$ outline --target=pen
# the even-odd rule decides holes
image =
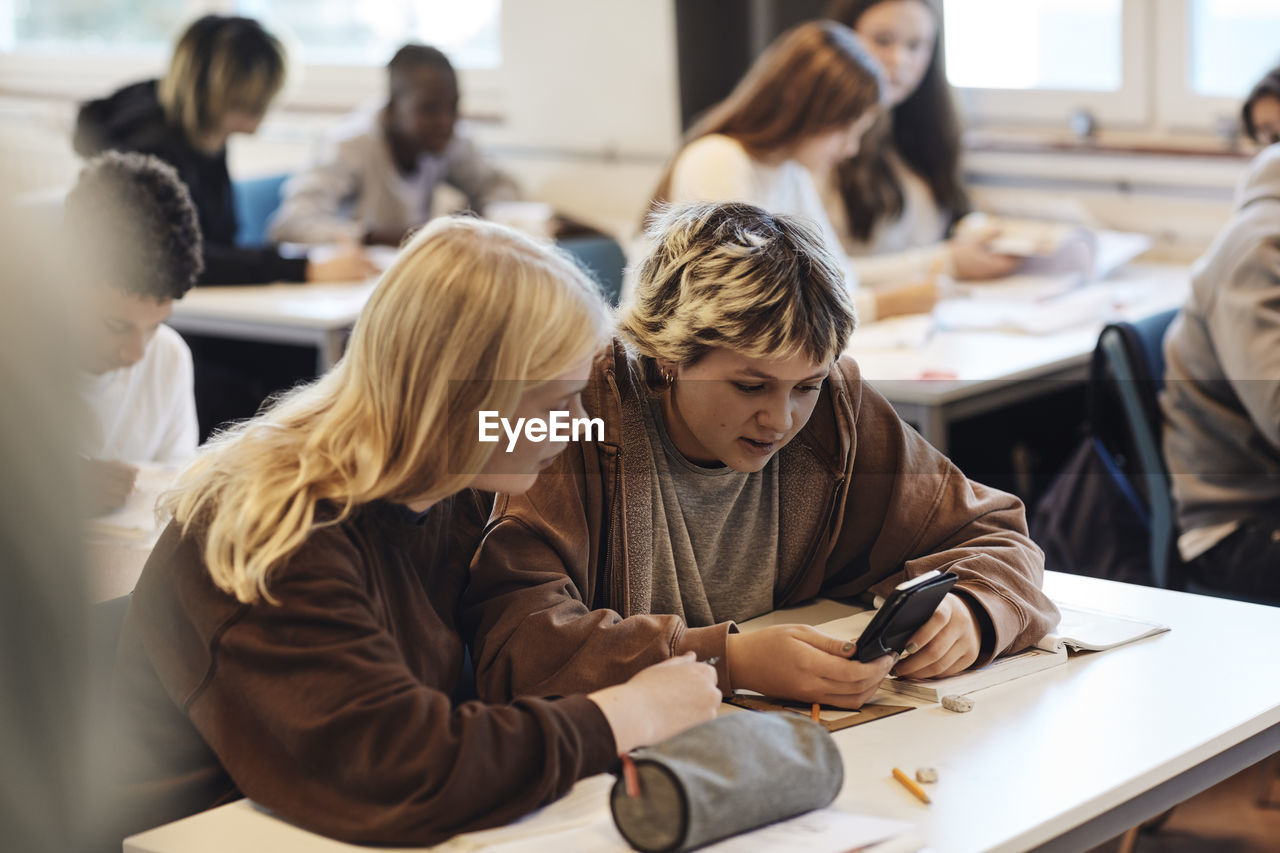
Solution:
[[[821,722],[820,713],[821,708],[820,703],[812,703],[811,716],[814,722]]]
[[[925,791],[912,779],[900,769],[895,767],[892,772],[893,777],[924,804],[930,804],[931,800]]]

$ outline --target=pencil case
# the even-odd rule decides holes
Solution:
[[[629,756],[634,771],[626,766],[611,791],[611,810],[615,826],[630,845],[646,853],[668,853],[690,850],[733,835],[828,805],[838,794],[843,782],[843,764],[838,750],[826,728],[795,714],[729,713],[651,747],[636,750]]]

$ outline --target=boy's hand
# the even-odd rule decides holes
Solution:
[[[908,644],[908,651],[914,646],[918,650],[902,658],[892,672],[896,675],[918,679],[942,677],[953,675],[966,669],[976,661],[981,649],[981,632],[976,618],[964,600],[954,593],[948,593],[928,621],[914,633]]]
[[[85,458],[81,460],[81,477],[88,499],[88,508],[91,515],[100,515],[120,508],[133,490],[138,472],[137,468],[118,461]]]

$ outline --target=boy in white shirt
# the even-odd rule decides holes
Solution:
[[[119,507],[132,490],[138,463],[182,463],[194,455],[198,439],[191,352],[179,335],[164,324],[174,305],[193,285],[202,268],[200,231],[196,211],[186,188],[172,168],[155,157],[111,151],[89,162],[66,201],[63,228],[65,244],[76,249],[76,275],[86,282],[86,323],[79,390],[85,409],[81,446],[92,511],[100,512]]]

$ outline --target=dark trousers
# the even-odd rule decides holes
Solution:
[[[1263,603],[1280,605],[1280,520],[1269,522],[1253,521],[1244,523],[1230,535],[1188,564],[1188,570],[1196,582],[1227,595],[1239,596]]]

